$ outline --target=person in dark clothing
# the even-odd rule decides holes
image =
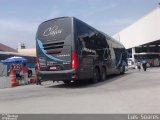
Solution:
[[[37,79],[39,78],[37,76],[36,78],[36,85],[41,85],[41,80]],[[36,63],[35,67],[36,77],[38,72],[38,65]]]
[[[37,77],[36,81],[36,85],[41,85],[41,82]]]
[[[147,67],[147,65],[146,61],[143,61],[142,66],[144,71],[146,71]]]

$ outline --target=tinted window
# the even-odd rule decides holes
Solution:
[[[95,45],[99,46],[100,47],[107,48],[105,47],[109,48],[108,44],[107,43],[106,39],[104,35],[100,33],[99,32],[96,36],[95,41]]]
[[[37,34],[37,38],[43,42],[57,41],[62,40],[60,41],[65,40],[66,37],[71,34],[71,18],[62,18],[60,19],[56,19],[50,20],[41,24],[39,27]]]
[[[84,23],[79,21],[78,22],[77,20],[76,25],[77,30],[78,38],[82,43],[84,42],[85,47],[95,49],[100,49],[108,47],[107,48],[109,47],[107,43],[106,39],[104,35],[98,32],[94,29],[90,27]]]

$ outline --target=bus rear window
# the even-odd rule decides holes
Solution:
[[[37,39],[41,40],[43,43],[56,41],[62,41],[66,39],[66,37],[70,35],[71,33],[71,18],[63,18],[61,19],[55,19],[48,21],[45,22],[40,25],[38,29],[37,35]]]

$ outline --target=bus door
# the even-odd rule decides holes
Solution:
[[[111,60],[110,64],[111,62],[111,67],[110,71],[111,73],[115,73],[116,69],[116,60],[115,53],[113,48],[109,48],[111,56]]]
[[[104,50],[104,63],[107,68],[107,74],[110,74],[112,71],[111,72],[112,66],[111,54],[110,49],[106,48]]]
[[[93,73],[93,67],[94,57],[95,55],[94,50],[92,50],[88,45],[88,41],[86,40],[87,41],[83,40],[88,38],[86,36],[84,39],[84,36],[82,41],[81,37],[78,41],[79,41],[78,43],[79,47],[78,45],[79,49],[78,48],[79,59],[79,63],[80,67],[79,65],[80,71],[80,76],[81,78],[79,79],[90,78],[91,78]]]

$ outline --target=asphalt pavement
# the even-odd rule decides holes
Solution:
[[[141,70],[140,72],[135,69],[127,71],[124,75],[116,75],[108,76],[107,80],[96,84],[92,84],[86,81],[73,83],[66,85],[62,83],[45,82],[42,86],[32,85],[21,86],[13,88],[0,89],[0,113],[23,113],[27,114],[32,113],[39,113],[37,114],[46,113],[62,113],[60,114],[67,113],[102,113],[160,113],[160,93],[159,95],[160,87],[160,70],[159,66],[154,68],[149,68],[146,72]]]

